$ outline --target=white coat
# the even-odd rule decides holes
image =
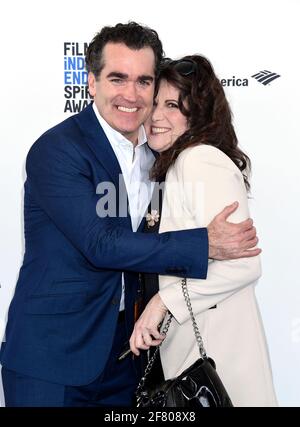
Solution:
[[[215,360],[218,372],[235,406],[277,406],[265,334],[255,295],[255,286],[261,274],[260,256],[226,261],[210,260],[206,280],[191,279],[187,281],[194,314],[208,355]],[[225,206],[238,200],[239,204],[237,211],[229,217],[229,221],[237,223],[249,217],[247,194],[242,174],[230,158],[217,148],[205,144],[188,148],[182,152],[167,173],[160,228],[159,233],[173,230],[188,229],[207,226],[210,222]],[[161,348],[161,360],[166,380],[177,376],[199,357],[199,353],[188,312],[181,289],[181,280],[177,277],[159,276],[160,296],[174,317],[166,338]]]

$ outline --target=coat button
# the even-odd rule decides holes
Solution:
[[[113,298],[111,302],[113,304],[111,305],[115,305],[119,304],[119,302],[117,298]]]

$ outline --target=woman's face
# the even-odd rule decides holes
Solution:
[[[146,131],[147,133],[149,146],[154,150],[158,152],[163,152],[172,146],[179,136],[181,136],[187,129],[187,118],[181,112],[178,106],[179,90],[163,79],[160,83],[158,94],[155,100],[154,106],[150,117],[145,124]]]

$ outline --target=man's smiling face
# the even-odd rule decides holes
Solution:
[[[149,47],[138,50],[129,49],[124,43],[107,43],[103,50],[102,59],[104,66],[97,80],[93,73],[89,73],[88,79],[90,95],[94,97],[94,101],[100,114],[112,128],[118,131],[131,141],[136,144],[140,125],[144,123],[152,109],[153,103],[155,71],[155,58],[153,50]]]

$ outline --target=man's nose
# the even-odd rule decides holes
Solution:
[[[135,83],[136,82],[129,82],[124,89],[123,94],[124,99],[125,99],[130,102],[132,102],[132,103],[137,101],[137,89]]]

